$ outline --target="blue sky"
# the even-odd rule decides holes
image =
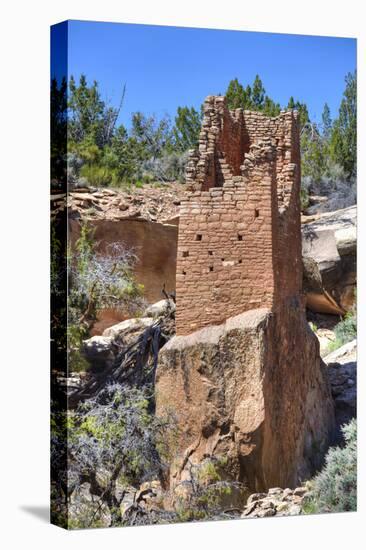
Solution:
[[[133,112],[138,111],[159,116],[166,114],[174,117],[177,107],[186,105],[198,108],[207,95],[220,93],[224,94],[230,80],[236,77],[245,85],[253,82],[256,74],[260,75],[268,95],[281,104],[286,104],[290,95],[308,104],[311,119],[320,120],[324,102],[329,104],[332,116],[336,116],[344,88],[344,75],[356,68],[356,39],[234,31],[93,22],[69,21],[68,26],[68,72],[78,78],[83,72],[89,81],[98,80],[103,100],[107,99],[114,105],[118,104],[124,83],[126,86],[126,95],[120,121],[128,126]]]

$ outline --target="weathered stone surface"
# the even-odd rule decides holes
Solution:
[[[304,286],[307,296],[307,304],[309,308],[320,313],[342,314],[354,304],[354,294],[356,282],[356,215],[357,211],[356,206],[318,216],[316,220],[302,226],[302,248],[304,271]]]
[[[148,326],[150,326],[154,323],[154,319],[150,317],[142,317],[140,318],[136,318],[128,319],[110,327],[103,332],[103,337],[110,337],[115,338],[126,333],[134,332],[139,331],[139,332]]]
[[[349,422],[352,418],[356,417],[357,411],[357,343],[354,339],[353,341],[344,345],[326,356],[324,360],[327,366],[327,373],[330,381],[332,393],[335,403],[336,422],[339,431],[342,425]],[[340,430],[338,434],[340,437]]]
[[[82,352],[92,367],[99,369],[103,369],[112,365],[119,351],[121,345],[128,345],[135,341],[140,334],[148,327],[152,325],[155,321],[152,317],[147,317],[129,319],[112,326],[105,330],[102,335],[97,335],[83,341]]]
[[[180,431],[178,450],[182,458],[171,470],[171,482],[173,486],[181,480],[185,456],[198,463],[206,456],[226,457],[228,461],[227,469],[233,479],[244,483],[253,491],[262,491],[275,486],[294,487],[319,466],[334,428],[334,413],[330,390],[320,358],[318,341],[309,328],[298,303],[288,303],[285,312],[273,313],[266,309],[253,310],[229,319],[221,325],[207,327],[189,335],[174,337],[161,349],[156,377],[157,414],[162,415],[172,410],[177,416]]]
[[[287,111],[274,118],[240,109],[229,110],[224,97],[209,96],[205,102],[199,150],[192,154],[188,163],[187,180],[196,190],[181,201],[178,241],[176,291],[177,309],[176,320],[177,334],[184,335],[249,310],[266,307],[271,309],[288,297],[298,294],[302,280],[300,217],[300,158],[298,117],[296,112]]]
[[[159,317],[165,314],[168,310],[173,312],[174,310],[175,312],[175,304],[172,300],[168,300],[164,299],[157,302],[149,306],[145,311],[143,315],[146,317],[152,317],[154,318]]]
[[[83,354],[88,361],[93,367],[100,368],[111,365],[113,363],[117,350],[114,346],[113,342],[113,338],[109,336],[95,336],[83,341],[82,350]]]
[[[247,503],[241,515],[242,518],[259,518],[275,516],[290,516],[302,514],[302,503],[305,497],[309,494],[309,490],[305,486],[297,487],[294,491],[293,491],[288,488],[284,489],[269,489],[268,493],[262,493],[260,499],[252,499],[257,495],[251,495],[248,499]]]

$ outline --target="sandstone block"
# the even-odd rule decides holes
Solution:
[[[183,458],[186,449],[192,449],[191,460],[198,462],[206,456],[230,457],[228,467],[233,479],[243,483],[256,492],[275,487],[280,497],[284,491],[280,487],[296,488],[300,480],[311,475],[315,467],[320,466],[334,429],[334,409],[324,365],[320,360],[318,343],[314,334],[308,328],[302,310],[293,306],[284,312],[272,313],[266,309],[256,309],[230,318],[223,324],[204,328],[185,336],[176,336],[161,349],[156,376],[156,409],[158,415],[164,415],[168,409],[176,414],[180,436],[178,451]],[[171,477],[177,481],[179,474],[174,470]],[[228,439],[228,432],[234,435]],[[319,450],[314,456],[314,448]]]

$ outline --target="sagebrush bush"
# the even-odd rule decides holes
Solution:
[[[343,345],[354,340],[357,336],[357,320],[355,311],[347,313],[343,319],[336,325],[334,330],[335,336],[335,340],[329,344],[329,352],[333,351],[337,349]]]
[[[150,177],[151,180],[166,182],[171,181],[183,181],[184,179],[185,168],[188,158],[188,152],[179,153],[175,152],[170,153],[164,153],[160,158],[150,159],[141,164],[141,169],[143,178]]]
[[[353,313],[348,313],[345,317],[335,328],[335,332],[336,338],[340,340],[344,344],[351,341],[356,337],[357,333],[357,329],[356,318]]]
[[[311,482],[311,493],[303,507],[305,513],[343,512],[348,511],[356,511],[357,507],[357,425],[354,418],[349,424],[342,427],[342,431],[345,442],[345,446],[331,448],[328,452],[325,465],[323,469]]]

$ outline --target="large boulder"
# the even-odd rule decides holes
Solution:
[[[153,324],[155,320],[149,317],[128,319],[110,327],[104,331],[102,335],[97,335],[83,341],[82,350],[83,355],[93,370],[103,370],[110,367],[114,364],[116,358],[121,349],[134,343],[144,330]]]
[[[355,297],[356,275],[356,250],[357,246],[356,233],[356,205],[352,207],[316,216],[302,226],[302,248],[304,272],[304,288],[307,298],[307,306],[316,313],[343,314],[352,307]]]
[[[319,356],[319,343],[307,324],[301,305],[296,300],[286,305],[282,312],[273,313],[266,309],[252,310],[231,318],[221,325],[208,327],[186,336],[175,336],[161,349],[156,377],[156,409],[158,416],[173,413],[176,417],[178,438],[174,442],[172,453],[179,456],[171,466],[170,482],[173,487],[183,478],[187,463],[198,463],[208,457],[224,457],[228,462],[226,471],[229,478],[243,483],[254,491],[262,491],[274,486],[294,487],[319,467],[334,431],[334,416],[333,403],[323,364]]]
[[[144,316],[148,317],[157,318],[165,315],[170,312],[174,313],[176,308],[174,301],[171,299],[164,299],[150,305],[144,312]]]
[[[85,358],[93,369],[103,369],[112,365],[118,350],[110,336],[95,336],[83,341],[82,352]]]
[[[128,335],[135,335],[141,332],[146,328],[154,323],[154,319],[147,317],[143,317],[137,318],[128,319],[112,326],[103,331],[103,337],[110,337],[115,338],[122,337]]]

